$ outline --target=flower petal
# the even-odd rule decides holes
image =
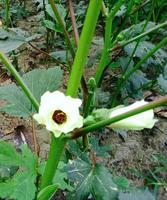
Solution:
[[[42,95],[39,109],[39,113],[34,115],[34,119],[38,121],[38,123],[45,125],[48,130],[53,132],[55,136],[55,137],[59,137],[62,133],[67,133],[71,131],[76,128],[79,128],[83,126],[83,118],[79,113],[79,107],[81,106],[82,102],[80,99],[76,99],[69,96],[66,96],[62,93],[58,91],[52,92],[52,93],[48,91]],[[61,123],[57,123],[52,119],[53,117],[53,113],[56,111],[62,111],[66,116],[67,117],[65,122]]]
[[[153,110],[149,110],[127,118],[111,124],[109,127],[114,128],[122,128],[130,130],[141,130],[145,128],[152,128],[157,121],[158,120],[154,119],[154,114]],[[124,113],[139,107],[148,103],[143,100],[142,101],[138,101],[131,105],[126,107],[120,108],[117,109],[112,112],[111,113],[110,118],[112,118],[116,116]]]

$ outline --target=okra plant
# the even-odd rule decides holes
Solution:
[[[117,87],[111,100],[112,107],[96,109],[94,100],[97,88],[99,88],[107,65],[110,65],[109,60],[109,55],[116,47],[119,48],[131,43],[136,42],[136,48],[144,37],[157,30],[166,26],[167,22],[155,26],[145,31],[149,18],[144,23],[142,32],[132,38],[126,39],[124,35],[123,27],[118,30],[113,29],[113,22],[116,16],[126,1],[120,0],[111,8],[106,6],[102,0],[90,0],[87,10],[80,38],[75,33],[76,45],[72,43],[67,29],[59,11],[58,6],[54,0],[49,0],[48,5],[52,12],[52,16],[57,24],[61,27],[61,33],[64,38],[67,48],[73,60],[72,66],[68,68],[70,72],[66,93],[58,90],[61,80],[62,72],[59,67],[46,69],[34,70],[22,76],[18,73],[1,48],[0,59],[6,69],[15,80],[17,84],[13,83],[6,86],[0,87],[0,99],[4,99],[8,102],[0,110],[16,116],[25,118],[31,116],[36,123],[40,124],[46,128],[46,134],[50,133],[50,149],[46,161],[41,161],[39,157],[30,151],[26,145],[22,145],[19,153],[10,144],[0,141],[0,165],[16,167],[16,171],[11,178],[3,180],[0,184],[0,197],[4,199],[29,200],[37,199],[42,200],[52,199],[55,193],[59,189],[65,189],[67,199],[83,200],[86,199],[109,200],[126,199],[126,190],[121,189],[113,179],[111,172],[103,165],[96,160],[96,156],[92,153],[90,145],[90,137],[93,131],[107,126],[112,129],[116,128],[120,128],[128,130],[141,130],[145,128],[152,128],[158,120],[154,117],[154,113],[153,109],[167,104],[167,97],[165,96],[149,103],[143,100],[137,101],[129,106],[119,105],[118,98],[123,85],[141,66],[144,63],[162,47],[167,44],[167,37],[164,38],[155,46],[140,60],[129,69],[135,50],[132,54],[129,61],[116,85]],[[100,14],[105,20],[104,43],[100,58],[94,76],[87,81],[84,76],[84,67],[86,66],[90,48],[98,21]],[[84,159],[79,158],[75,160],[68,158],[67,162],[62,161],[62,156],[66,151],[66,146],[70,145],[73,140],[75,145],[80,144],[82,151],[87,153]],[[154,196],[146,190],[143,190],[141,195],[139,191],[130,191],[132,196],[137,194],[141,197],[143,195],[147,196],[147,199],[154,199]],[[6,20],[9,26],[9,14],[6,10]],[[131,7],[129,3],[128,11],[131,12]],[[69,177],[63,176],[68,171]],[[91,155],[89,158],[88,151]]]

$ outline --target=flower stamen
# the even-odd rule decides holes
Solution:
[[[55,111],[54,112],[52,118],[54,121],[55,122],[58,124],[64,124],[62,123],[66,122],[67,118],[66,114],[62,111],[61,110],[57,110]]]

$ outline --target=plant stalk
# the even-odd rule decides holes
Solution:
[[[72,97],[76,97],[80,83],[82,74],[83,74],[83,69],[86,63],[86,61],[88,54],[93,35],[97,21],[100,12],[102,1],[102,0],[95,1],[97,0],[91,0],[87,11],[86,17],[81,35],[79,42],[78,47],[74,61],[72,69],[70,78],[68,83],[67,94],[67,95],[71,95]]]
[[[89,7],[87,13],[85,22],[81,36],[77,53],[75,58],[73,67],[71,72],[70,79],[67,90],[67,95],[69,95],[73,97],[76,97],[79,88],[82,75],[83,68],[86,62],[86,57],[87,59],[88,52],[93,35],[97,21],[100,10],[100,7],[102,0],[98,0],[98,2],[94,1],[96,0],[91,0],[89,4]],[[63,151],[66,143],[68,139],[62,136],[60,138],[56,138],[52,135],[50,150],[47,163],[45,169],[43,177],[42,176],[41,189],[42,189],[46,187],[50,184],[51,184],[54,176]],[[52,2],[53,3],[54,2],[50,0],[50,2]]]
[[[119,80],[117,87],[117,89],[113,99],[112,100],[112,106],[115,106],[115,103],[116,99],[121,87],[126,80],[128,80],[129,77],[138,69],[139,69],[140,66],[149,58],[158,50],[162,47],[167,44],[167,37],[166,37],[152,49],[151,50],[149,53],[144,56],[144,58],[139,61],[131,70],[120,79]]]
[[[50,148],[49,155],[48,153],[48,158],[45,169],[42,179],[41,185],[40,188],[41,190],[48,186],[52,184],[52,180],[54,176],[60,160],[67,140],[61,136],[62,137],[56,138],[55,137],[53,133],[52,134]]]
[[[49,0],[51,6],[55,16],[62,29],[64,35],[66,39],[67,46],[69,49],[73,58],[75,57],[75,53],[74,49],[70,40],[70,38],[65,26],[64,22],[61,17],[57,7],[57,5],[56,5],[54,0]]]
[[[16,70],[14,66],[13,66],[5,55],[1,52],[0,53],[0,61],[1,59],[7,69],[15,79],[16,80],[18,84],[22,89],[26,95],[30,100],[36,110],[37,112],[39,108],[39,104],[38,102],[29,89],[24,82],[19,74]]]
[[[107,64],[109,52],[110,47],[111,49],[112,43],[111,39],[112,31],[112,27],[113,19],[115,15],[115,13],[119,10],[121,6],[124,1],[125,0],[119,0],[115,5],[113,9],[113,11],[112,9],[108,15],[106,15],[105,31],[104,46],[104,48],[103,49],[101,58],[98,66],[96,71],[95,78],[97,86],[98,86],[100,80],[104,70]]]
[[[103,120],[86,127],[78,129],[69,136],[65,136],[67,139],[67,137],[71,139],[75,139],[80,137],[90,132],[100,128],[111,124],[124,119],[140,113],[144,112],[148,110],[153,109],[157,107],[167,105],[167,96],[166,96],[159,99],[145,105],[124,113],[109,119]]]
[[[164,23],[157,25],[153,28],[148,30],[149,31],[147,31],[132,38],[126,41],[120,42],[118,43],[123,47],[129,44],[129,43],[133,43],[132,42],[142,38],[143,37],[151,33],[152,32],[157,30],[163,27],[167,26],[167,21],[164,22]]]

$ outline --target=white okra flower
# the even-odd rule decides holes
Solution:
[[[108,126],[111,128],[123,128],[129,130],[141,130],[145,128],[152,128],[154,125],[158,120],[154,118],[154,114],[153,110],[149,110],[144,112],[127,118],[111,124],[111,125]],[[118,115],[122,114],[131,110],[147,104],[148,103],[143,100],[139,101],[138,101],[129,106],[123,107],[116,109],[112,110],[110,114],[110,118],[112,118]]]
[[[55,137],[59,137],[62,133],[67,133],[75,129],[75,128],[79,128],[83,126],[83,118],[79,113],[79,107],[80,107],[82,103],[80,99],[73,98],[69,96],[66,96],[62,93],[58,91],[52,92],[52,93],[48,91],[42,95],[38,114],[34,114],[33,118],[40,124],[46,125],[46,129],[54,133]]]

